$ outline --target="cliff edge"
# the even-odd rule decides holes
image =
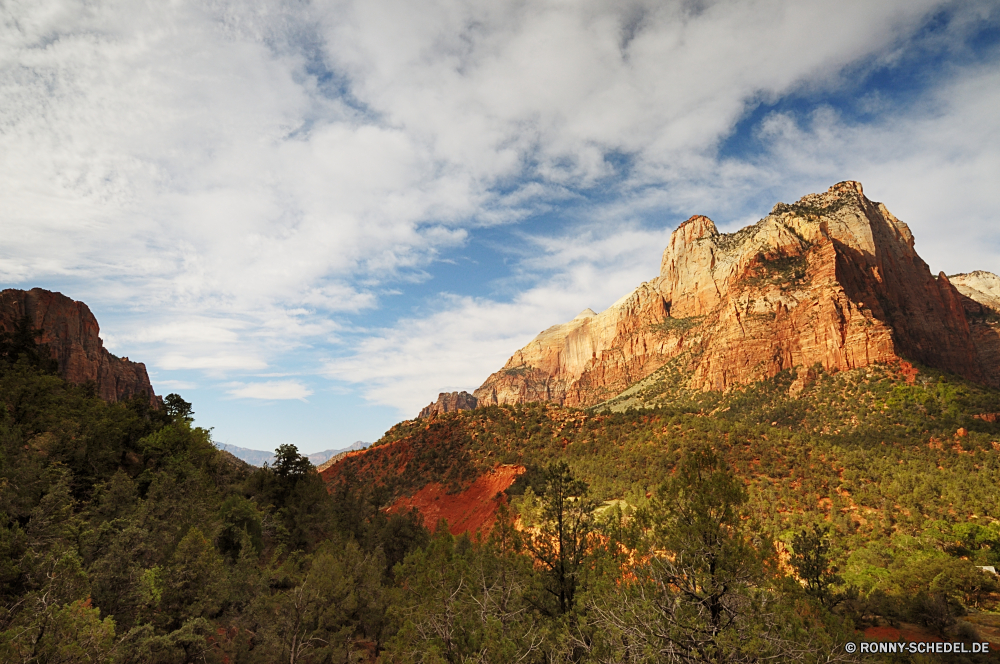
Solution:
[[[0,290],[0,330],[13,331],[15,323],[27,315],[33,327],[42,331],[40,342],[48,345],[58,363],[59,376],[74,384],[93,382],[98,396],[109,402],[126,400],[136,395],[145,395],[154,408],[159,408],[160,400],[154,393],[144,364],[131,361],[127,358],[118,358],[105,349],[99,334],[98,322],[86,304],[71,299],[60,293],[37,288],[28,291],[11,289]]]

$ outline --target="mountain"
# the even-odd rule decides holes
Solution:
[[[159,407],[160,399],[155,395],[144,364],[114,356],[103,347],[98,322],[86,304],[70,299],[61,293],[35,288],[29,291],[10,289],[0,290],[0,331],[13,332],[17,324],[26,316],[33,328],[42,330],[40,342],[47,345],[58,364],[59,375],[69,382],[75,384],[94,383],[96,395],[109,402],[123,401],[142,394],[155,409]]]
[[[659,276],[641,285],[599,314],[587,309],[571,321],[546,329],[473,392],[479,406],[545,401],[574,406],[591,406],[612,398],[673,360],[682,361],[687,386],[699,390],[726,390],[774,376],[786,370],[807,372],[817,365],[827,371],[847,370],[907,359],[984,384],[1000,386],[1000,325],[994,315],[1000,296],[1000,279],[985,271],[956,276],[955,285],[942,273],[935,277],[916,252],[911,230],[882,204],[867,199],[859,182],[838,182],[825,193],[807,195],[792,205],[778,203],[766,218],[733,234],[721,234],[706,216],[693,216],[677,228],[663,254]]]
[[[477,399],[465,391],[460,392],[440,393],[436,402],[433,402],[420,411],[418,418],[426,418],[434,415],[457,411],[458,410],[469,410],[477,407]]]
[[[222,450],[227,452],[253,466],[262,467],[266,464],[273,465],[274,461],[274,456],[273,452],[252,449],[221,443],[216,446]],[[347,448],[332,450],[327,450],[307,455],[308,460],[315,466],[320,466],[333,457],[348,452],[363,449],[371,444],[361,441],[357,441]]]
[[[273,465],[274,460],[274,456],[273,452],[252,449],[221,443],[217,443],[216,447],[253,466],[260,467],[264,466],[264,464]]]
[[[548,402],[478,405],[460,393],[438,397],[438,412],[398,424],[368,449],[341,452],[314,472],[307,459],[293,454],[276,467],[253,468],[213,445],[210,434],[182,413],[133,401],[110,403],[60,378],[26,329],[23,315],[14,315],[14,335],[0,337],[0,604],[6,607],[0,637],[0,660],[123,661],[284,661],[418,661],[661,662],[664,650],[649,647],[664,634],[682,644],[709,633],[712,661],[848,662],[843,644],[903,638],[1000,649],[1000,580],[985,570],[1000,567],[1000,388],[900,357],[853,368],[783,368],[771,377],[709,390],[691,376],[705,359],[687,347],[610,399],[585,410]],[[976,353],[987,347],[1000,317],[990,304],[998,279],[986,272],[934,279],[935,288],[952,281]],[[893,347],[934,332],[933,325],[901,318],[891,330]],[[727,616],[717,630],[705,608],[705,592],[715,593]],[[561,327],[542,338],[568,340],[575,334]],[[632,315],[655,309],[633,299]],[[962,356],[943,346],[941,358]]]
[[[645,490],[661,481],[673,458],[643,448],[644,442],[684,439],[672,428],[670,412],[695,428],[716,427],[728,438],[761,428],[751,442],[757,459],[773,441],[834,459],[836,445],[856,446],[858,440],[897,445],[930,445],[961,432],[994,430],[1000,406],[1000,278],[986,271],[936,278],[916,252],[911,230],[882,204],[868,200],[858,182],[841,182],[824,193],[807,195],[792,205],[778,203],[766,218],[733,234],[721,234],[709,218],[695,215],[677,228],[663,254],[659,276],[641,285],[599,314],[587,308],[569,322],[544,330],[471,395],[444,392],[413,421],[398,424],[369,449],[333,459],[319,469],[331,488],[358,479],[368,486],[384,486],[397,509],[417,508],[431,525],[444,515],[455,532],[488,525],[503,496],[520,490],[517,477],[558,458],[567,458],[603,499],[619,499],[638,483]],[[886,414],[901,408],[920,408],[919,422]],[[747,474],[746,450],[738,449],[732,463]],[[777,472],[777,476],[794,475],[800,459]],[[656,409],[657,416],[627,414],[630,409]],[[986,453],[999,448],[984,438],[978,442]],[[797,429],[804,437],[792,444],[788,437]],[[795,498],[787,510],[807,509]],[[605,413],[622,412],[623,425]],[[827,488],[840,482],[824,477]],[[960,387],[941,387],[959,380]]]

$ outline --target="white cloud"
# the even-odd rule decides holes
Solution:
[[[251,383],[231,383],[226,386],[226,390],[229,395],[236,398],[243,398],[263,400],[303,400],[314,392],[298,380],[287,380],[285,381],[270,381]]]
[[[248,355],[224,354],[204,356],[193,356],[174,353],[164,354],[156,363],[156,367],[166,370],[200,369],[209,373],[218,374],[228,371],[252,371],[267,368],[267,363],[259,357]]]
[[[748,0],[686,4],[581,2],[577,3],[540,2],[479,5],[447,1],[420,3],[396,1],[344,3],[326,16],[324,46],[332,62],[350,75],[355,93],[392,123],[428,140],[438,156],[485,179],[519,172],[527,162],[548,182],[585,185],[610,173],[603,154],[611,149],[635,154],[653,179],[660,168],[695,162],[726,134],[747,105],[761,98],[775,98],[803,85],[834,83],[843,66],[890,50],[907,37],[939,3],[799,2]]]
[[[802,121],[786,113],[768,117],[760,132],[767,146],[755,163],[732,169],[720,162],[705,176],[684,181],[687,197],[665,203],[663,191],[651,191],[650,200],[616,200],[590,211],[596,221],[565,236],[529,236],[524,239],[538,251],[521,260],[522,269],[535,272],[530,286],[509,303],[455,297],[444,309],[422,319],[406,319],[390,329],[376,331],[361,344],[358,355],[329,365],[330,376],[358,382],[370,399],[398,407],[401,415],[411,417],[439,392],[475,388],[516,350],[547,326],[573,318],[585,305],[598,309],[657,273],[659,253],[667,243],[670,227],[657,234],[620,228],[620,220],[639,210],[661,207],[687,208],[686,214],[732,209],[732,201],[718,200],[729,182],[733,199],[745,201],[749,190],[781,189],[786,203],[850,177],[862,181],[870,198],[882,201],[914,231],[917,249],[934,271],[956,272],[985,269],[1000,273],[1000,190],[993,184],[1000,167],[1000,75],[990,66],[962,71],[921,101],[867,124],[846,121],[830,109],[821,108]],[[758,217],[716,218],[729,231],[754,222]],[[778,200],[768,200],[762,215]]]
[[[946,218],[982,239],[972,253],[982,267],[996,259],[996,136],[996,74],[958,71],[929,109],[895,109],[873,96],[864,108],[884,114],[864,126],[819,113],[807,124],[776,115],[766,125],[770,151],[754,161],[718,160],[715,149],[750,106],[795,92],[835,89],[866,68],[902,60],[910,48],[951,48],[992,3],[736,0],[691,3],[534,1],[521,3],[383,0],[134,3],[122,1],[18,0],[4,4],[0,38],[0,281],[24,285],[65,280],[79,285],[74,297],[118,311],[113,328],[104,322],[109,345],[166,371],[192,369],[220,377],[275,368],[289,351],[351,342],[354,355],[330,363],[329,376],[365,382],[369,397],[412,412],[442,389],[474,387],[535,332],[589,307],[600,308],[655,273],[666,235],[629,227],[638,214],[716,212],[746,218],[746,202],[761,190],[803,193],[855,176],[918,231],[918,242],[943,247],[931,263],[947,264],[960,254],[959,240],[925,221]],[[528,230],[514,271],[520,291],[507,304],[480,297],[446,298],[432,316],[407,318],[358,342],[344,318],[382,306],[379,296],[399,281],[422,281],[431,260],[466,241],[477,226],[510,223],[549,206],[580,200],[581,190],[614,182],[604,202],[587,209],[582,227],[555,238]],[[941,34],[915,39],[922,22],[945,7],[959,16]],[[623,154],[631,169],[623,175],[606,155]]]
[[[190,381],[174,380],[154,380],[155,385],[154,388],[164,393],[179,390],[190,390],[197,389],[198,385],[195,383]]]
[[[359,385],[368,400],[397,407],[401,417],[411,418],[440,392],[475,389],[513,353],[543,329],[570,319],[587,307],[600,311],[637,286],[658,275],[660,256],[670,231],[613,230],[595,226],[571,236],[533,239],[543,248],[545,259],[525,262],[525,267],[545,272],[545,278],[522,292],[512,302],[496,302],[484,298],[446,297],[440,310],[423,318],[402,320],[392,328],[369,331],[357,345],[355,355],[328,361],[324,372],[327,377]]]

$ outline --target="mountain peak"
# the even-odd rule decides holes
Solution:
[[[805,195],[794,204],[778,203],[767,217],[735,233],[720,234],[710,218],[696,214],[677,227],[663,253],[659,276],[635,289],[604,312],[551,327],[513,355],[502,370],[489,377],[474,393],[480,405],[544,400],[585,407],[611,398],[676,358],[685,357],[689,388],[722,390],[818,363],[831,372],[908,359],[987,384],[1000,384],[1000,322],[982,312],[983,306],[1000,310],[1000,279],[988,273],[973,273],[952,279],[935,278],[915,250],[911,230],[882,204],[868,200],[859,181],[843,181],[821,193]]]
[[[861,196],[864,196],[863,188],[861,183],[857,181],[851,181],[849,180],[840,182],[832,186],[828,190],[828,192],[835,193],[849,193],[847,192],[855,193]]]

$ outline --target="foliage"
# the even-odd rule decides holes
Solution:
[[[698,316],[679,318],[668,316],[661,321],[651,326],[652,330],[668,336],[673,333],[681,333],[698,325],[704,317]]]
[[[10,331],[0,329],[0,364],[13,365],[19,363],[42,371],[49,374],[55,374],[58,368],[58,364],[47,345],[36,343],[42,335],[42,331],[33,328],[30,317],[26,314],[14,322],[14,328]]]
[[[829,605],[835,600],[831,589],[843,581],[836,573],[836,569],[832,567],[829,558],[831,545],[828,527],[813,524],[812,529],[805,529],[795,535],[791,543],[792,551],[789,563],[799,577],[806,585],[806,592],[825,605]]]
[[[533,529],[525,542],[533,557],[545,568],[544,589],[555,603],[549,613],[566,614],[574,608],[585,560],[590,549],[596,503],[589,497],[587,484],[574,476],[565,462],[554,462],[545,470],[543,493],[538,501],[533,501],[533,493],[530,489],[524,502],[524,511],[533,512]],[[540,602],[539,606],[546,607],[548,602]]]
[[[15,343],[9,334],[0,366],[0,657],[3,661],[218,662],[470,662],[837,661],[847,658],[841,646],[865,625],[910,622],[950,638],[971,638],[962,616],[997,609],[998,581],[977,567],[1000,564],[1000,423],[1000,393],[919,366],[917,375],[890,365],[830,375],[815,367],[796,376],[790,372],[725,394],[686,391],[683,356],[613,402],[588,412],[541,403],[482,408],[396,425],[371,451],[340,460],[325,482],[293,445],[279,446],[274,466],[251,470],[216,450],[209,431],[193,426],[191,404],[172,394],[158,410],[143,398],[111,405],[60,379],[38,362],[37,335],[27,328]],[[498,463],[525,467],[491,532],[477,539],[424,529],[418,514],[386,511],[398,497],[434,481],[457,491]]]

